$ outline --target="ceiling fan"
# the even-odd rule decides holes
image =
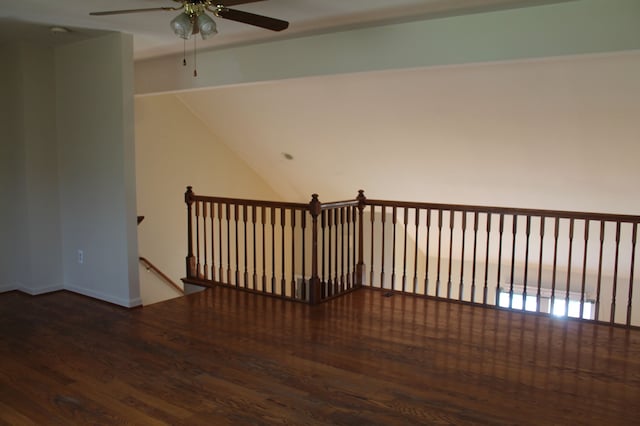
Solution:
[[[218,17],[255,26],[274,31],[281,31],[289,27],[289,22],[230,8],[228,6],[240,5],[265,0],[173,0],[180,6],[172,7],[161,7],[93,12],[89,15],[98,16],[157,11],[175,11],[182,10],[182,12],[171,21],[171,27],[176,35],[184,39],[188,39],[194,34],[200,33],[202,38],[205,39],[217,33],[216,22],[206,14],[207,11]]]

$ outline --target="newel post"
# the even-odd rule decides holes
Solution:
[[[356,280],[355,285],[360,287],[364,284],[365,280],[364,249],[364,225],[363,214],[366,203],[366,197],[364,194],[364,190],[359,190],[357,198],[358,204],[358,256],[356,268]]]
[[[197,275],[195,272],[196,268],[195,263],[195,258],[193,254],[193,242],[192,219],[192,207],[194,195],[193,191],[191,186],[188,186],[184,198],[187,205],[187,233],[188,237],[187,248],[188,253],[186,259],[186,274],[187,278],[197,277]]]
[[[316,304],[320,302],[321,296],[321,285],[318,272],[318,217],[321,212],[321,203],[318,198],[318,194],[312,194],[312,198],[309,204],[309,209],[312,219],[312,235],[311,268],[310,291],[309,300],[310,304]]]

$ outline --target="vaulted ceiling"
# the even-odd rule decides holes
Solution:
[[[634,75],[640,75],[640,53],[614,55],[602,55],[453,66],[309,78],[185,92],[175,95],[208,126],[213,136],[227,144],[286,199],[304,202],[316,191],[326,201],[355,198],[358,189],[365,189],[371,198],[525,207],[637,212],[640,203],[620,195],[637,193],[635,165],[640,146],[634,141],[640,133],[637,115],[640,110],[640,85]]]
[[[630,14],[610,6],[613,2],[532,0],[322,0],[271,0],[243,5],[236,8],[290,21],[290,28],[279,34],[218,18],[219,35],[199,44],[203,52],[199,82],[187,75],[187,85],[172,87],[181,93],[170,95],[183,104],[209,128],[212,136],[226,144],[285,198],[306,201],[311,192],[320,192],[324,200],[352,197],[362,187],[372,197],[625,212],[639,212],[640,199],[635,188],[638,128],[640,57],[636,51],[615,56],[574,57],[570,55],[640,49],[635,23],[640,14],[637,1],[614,0]],[[421,65],[356,69],[347,74],[330,64],[330,72],[295,76],[286,63],[266,62],[265,45],[271,43],[279,58],[285,58],[295,42],[295,55],[303,55],[306,39],[312,44],[322,35],[340,30],[427,19],[562,2],[566,14],[554,21],[551,35],[544,20],[520,20],[527,30],[500,19],[501,30],[490,34],[491,19],[450,43],[447,39],[404,40],[424,56],[441,54],[454,59],[446,66]],[[87,15],[92,11],[172,5],[171,0],[21,0],[2,6],[0,21],[13,25],[0,25],[0,41],[40,37],[58,43],[79,36],[91,36],[100,31],[132,32],[138,68],[145,68],[144,79],[172,73],[166,64],[179,63],[174,56],[158,63],[159,56],[183,51],[183,45],[167,26],[172,15],[164,12],[96,17]],[[486,63],[479,54],[465,62],[456,48],[472,43],[475,32],[485,37]],[[236,84],[207,82],[206,67],[211,67],[211,80],[224,73],[234,77],[261,66],[266,72]],[[399,58],[395,40],[380,47],[366,38],[358,46],[374,46],[367,54]],[[584,3],[590,7],[590,13],[578,17],[581,26],[576,32],[571,19]],[[73,33],[52,35],[47,27],[58,24],[74,29]],[[505,49],[521,50],[523,55],[503,61],[499,54]],[[313,64],[331,61],[331,43]],[[454,24],[436,35],[459,34],[462,28]],[[397,35],[396,28],[390,26],[375,35]],[[364,53],[342,52],[338,62]],[[428,55],[419,50],[421,44],[429,44]],[[260,59],[246,58],[259,49]],[[294,60],[305,61],[309,56],[297,56]],[[366,33],[356,33],[350,41]]]

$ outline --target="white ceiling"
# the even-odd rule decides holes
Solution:
[[[142,13],[106,16],[90,16],[89,12],[127,9],[172,6],[177,4],[170,0],[0,0],[0,41],[31,40],[39,39],[51,44],[73,41],[81,37],[92,37],[101,30],[130,33],[134,35],[134,53],[136,60],[178,52],[183,49],[183,43],[173,35],[168,23],[176,12],[157,11]],[[269,38],[285,37],[376,23],[416,19],[428,17],[468,13],[497,9],[558,2],[562,0],[342,0],[269,0],[234,7],[241,10],[290,21],[290,27],[281,34],[243,24],[217,18],[219,34],[206,41],[199,41],[201,48],[253,42]],[[47,29],[52,25],[72,28],[76,33],[52,35]]]

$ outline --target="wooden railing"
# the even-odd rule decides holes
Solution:
[[[314,304],[366,285],[392,294],[398,292],[488,306],[629,326],[640,325],[640,293],[635,275],[637,230],[640,216],[376,200],[367,199],[361,190],[355,200],[322,204],[314,193],[309,204],[284,203],[197,196],[188,188],[185,198],[188,212],[188,249],[186,282],[202,285],[229,285],[246,290]]]
[[[633,310],[633,306],[640,306],[640,293],[634,290],[638,281],[634,274],[636,266],[636,245],[639,216],[423,203],[415,203],[375,200],[366,200],[365,215],[370,227],[365,243],[365,249],[369,255],[369,285],[382,289],[491,306],[640,327],[640,309]]]
[[[188,214],[188,254],[186,260],[187,275],[183,282],[201,285],[226,285],[253,292],[314,304],[353,290],[359,286],[357,248],[356,234],[359,200],[338,203],[322,204],[315,193],[308,204],[258,201],[195,195],[189,186],[185,196]]]

